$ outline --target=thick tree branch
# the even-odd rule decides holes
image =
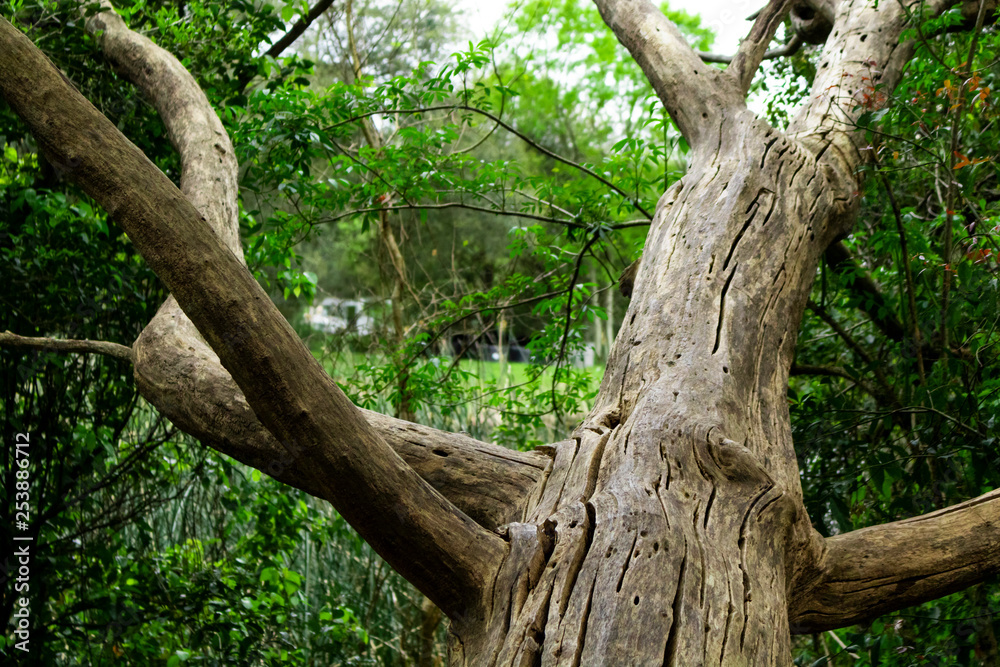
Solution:
[[[749,34],[741,43],[729,67],[726,71],[735,78],[740,91],[745,95],[748,91],[761,62],[764,57],[777,29],[784,19],[793,0],[770,0],[767,6],[759,13]]]
[[[96,39],[106,56],[120,74],[132,81],[149,99],[160,115],[181,161],[181,191],[201,214],[227,247],[242,261],[242,247],[239,238],[237,164],[234,150],[228,135],[199,85],[176,58],[144,36],[131,30],[114,10],[109,0],[98,0],[102,11],[87,18],[85,27]]]
[[[135,343],[135,376],[142,395],[174,422],[206,445],[314,495],[321,495],[299,459],[291,458],[251,411],[241,390],[171,296]],[[182,185],[189,200],[197,204],[211,226],[232,242],[233,252],[242,260],[236,215],[236,160],[218,159],[217,139],[229,140],[203,92],[170,53],[133,33],[105,2],[105,11],[92,18],[91,30],[103,29],[101,44],[121,66],[122,73],[138,82],[165,119],[173,146],[184,155]],[[521,455],[458,435],[446,433],[370,413],[368,421],[420,475],[469,515],[490,529],[518,518],[525,500],[543,474],[547,459],[539,455]],[[190,173],[214,172],[214,177],[200,180],[186,177]],[[177,99],[164,93],[169,90],[180,90]]]
[[[4,20],[0,21],[0,93],[32,130],[41,149],[107,210],[110,218],[122,227],[220,357],[264,425],[276,436],[290,457],[301,460],[313,482],[373,548],[452,617],[472,621],[481,614],[491,579],[506,555],[504,540],[477,525],[421,479],[385,442],[329,378],[234,253],[205,222],[204,218],[169,180],[71,85],[23,34]]]
[[[861,149],[866,145],[863,131],[859,130],[858,121],[862,114],[883,107],[888,101],[888,96],[898,83],[915,47],[912,42],[900,43],[899,38],[909,21],[908,8],[916,2],[841,2],[817,0],[808,4],[820,8],[820,14],[835,10],[834,27],[819,62],[810,98],[790,124],[787,133],[813,151],[835,178],[839,191],[834,193],[842,211],[831,220],[835,232],[845,232],[853,222],[858,202],[855,192],[858,188],[858,166],[870,155]],[[936,15],[952,4],[952,0],[927,0],[921,3],[925,15]],[[877,37],[870,38],[873,29],[877,30]]]
[[[838,8],[842,0],[806,0],[800,4],[809,6],[827,22],[832,25],[835,21]]]
[[[1000,490],[995,490],[973,500],[919,517],[854,531],[825,540],[825,553],[821,558],[815,576],[800,583],[791,596],[789,614],[792,632],[810,633],[866,622],[882,614],[944,596],[972,585],[1000,571]]]
[[[795,0],[792,4],[789,16],[789,22],[793,33],[807,43],[812,44],[822,44],[827,40],[835,20],[837,0],[826,2],[816,0],[808,1]]]
[[[0,347],[24,348],[65,353],[94,353],[130,361],[133,357],[132,348],[114,342],[83,340],[72,340],[38,337],[25,337],[6,331],[0,333]]]
[[[719,70],[706,65],[689,46],[676,26],[649,0],[594,0],[603,19],[641,67],[669,114],[692,147],[700,145],[705,138],[707,128],[718,124],[723,111],[742,100],[731,79]]]

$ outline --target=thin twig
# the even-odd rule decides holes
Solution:
[[[826,310],[810,300],[807,304],[808,308],[836,332],[839,337],[866,363],[875,376],[882,391],[883,401],[897,406],[899,402],[880,367],[876,364],[871,356],[861,346]]]
[[[796,54],[801,48],[804,42],[798,34],[794,34],[786,45],[775,49],[769,50],[763,55],[762,60],[771,60],[790,56]],[[698,52],[698,56],[706,63],[730,64],[735,56],[708,52]]]
[[[900,262],[903,268],[907,291],[910,325],[918,366],[918,373],[921,386],[926,386],[925,372],[922,349],[922,337],[919,325],[915,300],[915,291],[906,236],[902,218],[901,211],[888,178],[880,169],[879,174],[886,189],[891,209],[893,212],[900,241],[902,256]]]
[[[942,281],[941,328],[942,354],[948,356],[949,334],[947,324],[951,283],[951,265],[954,207],[958,184],[954,174],[960,134],[961,121],[965,107],[965,93],[977,46],[979,35],[982,29],[985,15],[986,1],[981,0],[967,58],[959,67],[965,66],[965,74],[956,73],[963,81],[959,87],[957,108],[950,110],[953,115],[949,161],[949,177],[945,211],[944,270]]]
[[[0,332],[0,346],[7,347],[16,347],[63,353],[95,353],[133,362],[133,352],[131,347],[112,342],[84,340],[72,340],[41,337],[25,337],[14,334],[9,331]]]
[[[572,302],[574,287],[579,276],[583,261],[589,249],[600,237],[599,232],[595,232],[580,251],[575,263],[573,275],[567,287],[567,299],[565,316],[566,320],[560,346],[560,351],[557,357],[554,370],[551,389],[553,410],[557,418],[561,418],[556,393],[558,374],[564,358],[570,330],[572,323]]]
[[[608,180],[589,168],[583,165],[558,154],[539,144],[532,139],[490,112],[467,105],[442,105],[409,109],[385,109],[369,111],[338,122],[326,127],[323,131],[328,131],[345,124],[349,124],[374,115],[391,114],[419,114],[433,111],[452,110],[466,111],[484,116],[519,138],[537,151],[560,162],[576,169],[590,176],[603,184],[621,196],[646,218],[652,220],[653,216],[635,199]]]

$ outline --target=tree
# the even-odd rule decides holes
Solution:
[[[998,491],[930,514],[824,538],[812,526],[803,499],[787,404],[787,390],[798,331],[821,256],[856,223],[860,168],[870,157],[863,124],[900,82],[915,45],[902,38],[914,11],[939,16],[950,3],[818,2],[807,7],[776,0],[765,7],[726,70],[706,66],[659,10],[647,2],[595,0],[602,16],[636,60],[691,148],[689,172],[661,198],[632,287],[630,308],[613,347],[595,407],[568,439],[530,453],[518,453],[355,408],[315,361],[245,267],[237,225],[236,162],[224,130],[199,87],[174,58],[125,26],[106,1],[87,23],[112,63],[154,102],[182,159],[181,192],[133,146],[8,22],[0,24],[0,87],[7,102],[28,123],[49,159],[105,207],[172,294],[129,351],[141,393],[179,428],[278,479],[329,501],[388,562],[436,603],[451,620],[451,660],[456,664],[789,664],[790,634],[841,627],[978,583],[999,569]],[[811,93],[783,132],[748,111],[744,99],[775,32],[791,8],[794,23],[831,23]],[[958,73],[971,80],[976,39]],[[978,4],[975,31],[985,22],[986,2]],[[945,334],[936,344],[946,357],[952,348]]]

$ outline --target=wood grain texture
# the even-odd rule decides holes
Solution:
[[[790,601],[789,614],[792,631],[800,633],[817,632],[870,621],[879,616],[903,607],[920,604],[966,588],[1000,572],[1000,490],[995,490],[970,501],[918,517],[854,531],[825,540],[825,551],[816,570],[796,588]]]

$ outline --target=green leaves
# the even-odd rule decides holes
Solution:
[[[795,403],[791,412],[807,505],[819,531],[830,534],[908,517],[960,502],[999,486],[991,427],[1000,408],[996,326],[1000,305],[996,263],[998,203],[982,194],[996,169],[989,158],[1000,152],[996,111],[982,91],[996,85],[996,68],[977,69],[978,79],[957,76],[956,69],[968,56],[971,34],[955,31],[960,15],[956,10],[917,25],[911,33],[918,53],[891,99],[874,86],[868,99],[857,100],[871,162],[863,189],[857,193],[862,207],[858,226],[845,242],[853,262],[824,268],[811,296],[841,328],[841,334],[810,313],[800,333],[796,362],[833,368],[831,375],[793,377]],[[995,631],[996,589],[977,589],[884,617],[871,627],[837,632],[865,664],[895,665],[932,664],[972,665]],[[976,62],[993,63],[1000,52],[996,31],[981,33]],[[803,643],[801,657],[822,655]],[[945,240],[950,233],[953,244],[949,254]],[[957,193],[949,207],[949,187]]]

